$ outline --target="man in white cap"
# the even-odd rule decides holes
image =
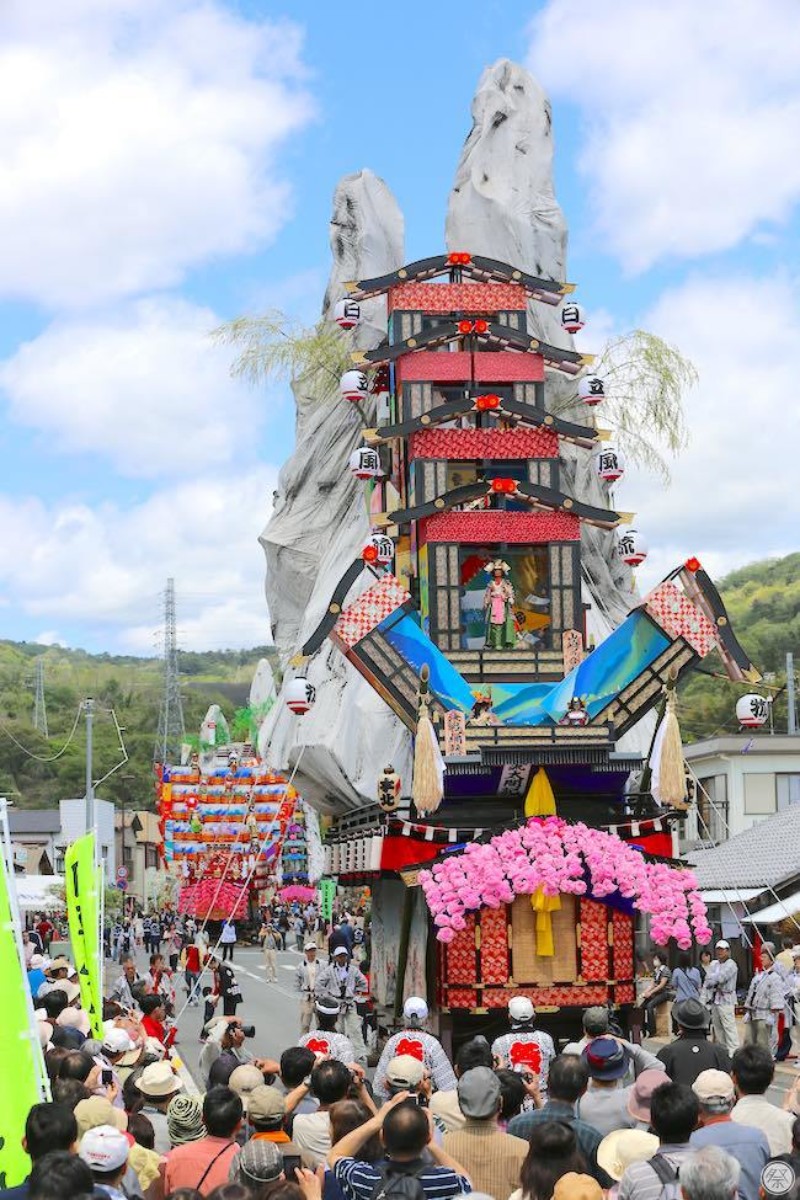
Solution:
[[[715,944],[716,960],[711,963],[707,971],[703,987],[702,1001],[710,1008],[714,1039],[724,1045],[730,1056],[739,1048],[739,1038],[735,1020],[736,989],[738,976],[738,968],[736,962],[731,958],[730,945],[727,940],[721,939]]]
[[[94,1060],[103,1069],[110,1069],[112,1073],[112,1083],[116,1085],[116,1093],[112,1102],[114,1106],[124,1110],[124,1101],[122,1095],[122,1081],[116,1071],[116,1066],[124,1056],[138,1049],[136,1044],[125,1029],[115,1026],[112,1022],[106,1026],[99,1053]]]
[[[411,996],[404,1003],[403,1010],[404,1026],[386,1042],[375,1072],[373,1087],[374,1093],[379,1103],[383,1103],[389,1098],[390,1090],[386,1085],[387,1067],[391,1060],[399,1056],[409,1055],[419,1060],[426,1069],[437,1091],[450,1091],[456,1088],[456,1078],[451,1064],[438,1040],[431,1034],[422,1028],[429,1015],[427,1003],[422,997]]]
[[[350,961],[346,946],[338,946],[333,950],[332,961],[318,973],[315,986],[316,996],[333,996],[339,1000],[340,1010],[337,1029],[351,1040],[355,1051],[355,1061],[362,1065],[366,1064],[367,1054],[361,1031],[361,1019],[356,1010],[356,1002],[368,994],[368,984],[366,978],[354,963]]]
[[[496,1038],[492,1045],[492,1052],[499,1064],[525,1076],[536,1076],[540,1095],[546,1101],[550,1064],[556,1056],[554,1042],[550,1035],[534,1027],[535,1009],[529,998],[524,996],[515,996],[509,1001],[508,1010],[511,1032]]]
[[[314,1017],[314,999],[317,977],[320,973],[320,965],[317,959],[317,942],[308,940],[304,945],[304,958],[297,966],[295,972],[295,988],[301,995],[300,1008],[300,1033],[305,1034],[313,1027]]]
[[[94,1182],[102,1192],[113,1200],[126,1200],[127,1193],[121,1190],[120,1185],[127,1168],[130,1144],[124,1133],[110,1125],[102,1125],[88,1130],[82,1138],[79,1150],[79,1156],[90,1168]]]

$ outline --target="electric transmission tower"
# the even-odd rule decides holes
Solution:
[[[35,691],[34,714],[34,727],[45,739],[49,738],[44,689],[44,659],[40,657],[35,660]]]
[[[164,598],[164,678],[158,732],[153,761],[163,763],[180,762],[181,745],[185,738],[185,728],[179,679],[174,578],[168,578]]]

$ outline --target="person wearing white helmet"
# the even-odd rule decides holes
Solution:
[[[535,1010],[531,1000],[524,996],[515,996],[509,1001],[508,1009],[511,1031],[495,1039],[492,1045],[492,1052],[499,1064],[525,1076],[538,1076],[538,1089],[544,1101],[547,1097],[547,1088],[550,1065],[557,1055],[551,1035],[534,1028]]]
[[[404,1026],[386,1042],[374,1075],[373,1090],[377,1099],[382,1103],[390,1098],[391,1092],[386,1079],[387,1068],[392,1059],[401,1055],[410,1055],[423,1063],[437,1091],[453,1091],[456,1087],[456,1078],[451,1064],[437,1038],[422,1028],[429,1015],[427,1003],[422,997],[413,996],[406,999],[403,1009]]]

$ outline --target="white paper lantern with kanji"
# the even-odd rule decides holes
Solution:
[[[356,478],[362,480],[381,477],[386,474],[381,465],[380,458],[377,450],[368,446],[360,446],[352,453],[349,459],[349,468]]]
[[[648,546],[643,536],[636,529],[629,529],[619,537],[617,549],[620,559],[629,566],[638,566],[645,560],[648,554]]]
[[[305,677],[299,676],[287,682],[284,691],[284,699],[288,708],[297,715],[304,715],[315,702],[316,690]]]
[[[747,728],[756,728],[764,725],[768,719],[769,713],[769,701],[759,694],[749,693],[739,698],[736,705],[736,717],[740,726]]]
[[[625,471],[625,459],[621,452],[612,446],[603,446],[596,455],[596,464],[598,476],[606,482],[614,482],[623,476]]]
[[[362,556],[365,562],[384,566],[391,562],[394,556],[394,544],[391,538],[384,534],[373,534],[364,545],[362,552]]]
[[[583,309],[579,304],[572,302],[568,302],[562,306],[561,315],[561,324],[563,329],[570,334],[574,334],[583,328],[585,324],[585,314]]]
[[[334,309],[334,320],[343,330],[349,330],[355,327],[360,321],[360,306],[358,302],[350,299],[345,298],[338,301]]]
[[[354,402],[362,401],[368,397],[368,379],[364,372],[356,370],[348,370],[341,376],[340,385],[341,398]]]
[[[605,387],[603,379],[595,375],[590,375],[580,379],[578,385],[578,395],[580,400],[588,406],[594,406],[602,402],[606,397]]]

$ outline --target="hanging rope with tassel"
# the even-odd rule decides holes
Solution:
[[[436,811],[440,806],[443,796],[444,762],[442,758],[436,734],[430,718],[430,696],[428,687],[429,671],[428,665],[424,665],[420,675],[420,685],[418,701],[418,715],[414,753],[412,798],[418,812],[422,814]]]
[[[672,679],[667,683],[666,706],[665,714],[657,734],[651,764],[653,772],[652,785],[653,795],[663,807],[678,808],[686,808],[686,779],[681,735],[677,715],[676,681]]]

